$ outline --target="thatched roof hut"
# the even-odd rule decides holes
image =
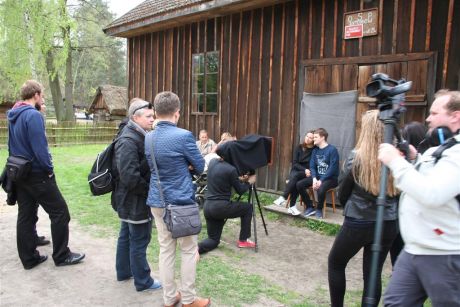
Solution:
[[[127,88],[123,87],[116,86],[110,85],[103,85],[98,87],[95,97],[89,109],[89,113],[94,114],[94,120],[115,120],[120,119],[126,116],[128,105],[128,97]]]

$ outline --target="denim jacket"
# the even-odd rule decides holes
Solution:
[[[177,205],[187,205],[195,203],[195,188],[189,168],[190,164],[196,173],[203,173],[205,162],[198,149],[193,135],[190,131],[179,128],[173,123],[166,121],[160,121],[153,131],[149,132],[145,139],[145,152],[149,166],[151,170],[151,174],[147,204],[148,206],[162,208],[164,206],[159,194],[157,181],[158,175],[152,163],[151,150],[151,145],[148,141],[153,138],[153,150],[159,173],[161,187],[164,197],[166,203]]]

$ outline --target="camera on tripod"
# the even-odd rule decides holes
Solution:
[[[377,107],[379,110],[379,119],[385,123],[393,124],[394,129],[394,133],[397,139],[397,143],[396,145],[407,157],[409,153],[409,143],[402,138],[397,127],[401,116],[406,110],[404,106],[405,97],[405,93],[410,90],[413,82],[404,79],[396,80],[389,78],[389,76],[383,73],[378,73],[373,75],[372,76],[372,80],[366,87],[366,92],[367,96],[377,98]]]
[[[402,104],[404,101],[405,97],[404,93],[411,89],[412,83],[411,81],[407,81],[404,79],[397,80],[391,79],[388,75],[381,73],[376,74],[372,75],[372,80],[366,87],[366,93],[368,97],[376,97],[379,111],[383,111],[388,109],[397,110],[401,113],[405,111],[405,109]],[[403,111],[399,108],[404,108]]]

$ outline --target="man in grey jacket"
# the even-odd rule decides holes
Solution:
[[[144,139],[147,131],[151,130],[154,119],[152,105],[138,97],[131,100],[128,112],[129,121],[121,132],[115,144],[115,161],[116,169],[119,175],[112,195],[112,206],[117,212],[121,222],[116,255],[116,266],[117,280],[122,281],[133,277],[136,290],[140,291],[161,289],[160,281],[155,281],[150,275],[151,271],[146,256],[146,249],[151,240],[152,218],[149,208],[146,203],[150,177],[150,171],[144,154]]]
[[[442,126],[446,126],[456,135],[454,139],[446,141],[453,146],[444,150],[438,161],[433,155],[439,147],[429,148],[423,155],[419,156],[414,166],[406,161],[395,147],[389,144],[380,144],[379,159],[390,168],[395,179],[396,185],[403,192],[400,199],[399,218],[401,234],[405,243],[404,249],[398,257],[390,283],[384,296],[384,306],[422,306],[427,297],[431,298],[432,306],[460,306],[460,204],[456,198],[460,191],[460,145],[459,141],[460,117],[460,92],[442,90],[437,93],[430,110],[430,114],[427,120],[431,129]]]

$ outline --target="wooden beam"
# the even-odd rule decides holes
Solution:
[[[248,111],[250,86],[251,74],[251,57],[253,30],[254,14],[254,10],[251,11],[250,23],[249,36],[248,57],[248,61],[246,73],[247,77],[246,90],[246,98],[245,107]],[[250,112],[245,112],[245,117],[244,121],[245,129],[244,131],[248,131],[248,113]]]
[[[281,127],[281,116],[283,103],[282,98],[283,100],[283,88],[284,70],[283,72],[284,66],[285,39],[286,17],[286,4],[283,2],[282,21],[281,19],[282,24],[281,33],[281,42],[280,65],[280,76],[279,83],[280,83],[279,87],[278,114],[277,113],[278,119],[278,127]],[[275,185],[275,189],[279,190],[278,181],[279,183],[280,164],[282,163],[277,163],[276,166]],[[277,129],[277,139],[280,140],[281,138],[281,129]],[[280,160],[280,145],[277,149],[278,153],[278,160]]]
[[[416,0],[411,0],[411,10],[410,21],[409,40],[409,52],[412,52],[413,50],[413,45],[415,21],[416,4]]]
[[[271,30],[270,37],[270,59],[269,70],[268,93],[268,100],[266,108],[267,112],[268,111],[267,119],[267,123],[266,132],[270,131],[270,120],[272,115],[270,111],[271,110],[272,100],[272,91],[273,69],[273,64],[274,42],[274,17],[275,13],[274,6],[271,7],[272,11],[271,15],[270,32]],[[269,180],[270,175],[269,177],[270,172],[269,169],[266,170],[264,180],[265,186],[268,186],[270,181]]]
[[[309,11],[309,28],[308,26],[309,32],[309,36],[308,53],[308,59],[311,59],[312,47],[312,19],[313,13],[312,4],[313,0],[310,0]]]
[[[320,50],[320,58],[323,58],[324,56],[325,35],[325,0],[322,0],[322,4],[321,21],[321,31]]]
[[[342,36],[342,56],[346,55],[345,54],[346,48],[346,42],[343,38]],[[343,13],[344,15],[347,11],[347,0],[343,0]],[[342,26],[344,29],[345,24],[345,20],[344,23]],[[343,37],[343,32],[342,35]]]
[[[382,45],[383,27],[383,4],[384,0],[380,0],[379,5],[379,24],[378,33],[379,31],[378,38],[378,55],[381,55],[382,51]]]
[[[392,32],[392,46],[391,50],[392,54],[396,54],[397,36],[398,18],[398,12],[399,0],[395,0],[394,5],[393,27]]]
[[[226,89],[227,91],[227,95],[228,101],[227,99],[228,106],[227,119],[229,127],[229,128],[233,128],[233,127],[230,121],[231,117],[231,113],[230,115],[231,110],[230,105],[231,107],[230,87],[231,79],[231,68],[232,60],[231,62],[232,56],[232,46],[233,18],[233,14],[228,17],[230,18],[230,22],[229,29],[230,29],[228,41],[229,41],[229,45],[228,68],[228,73]]]
[[[224,40],[224,17],[219,17],[220,19],[220,37],[219,58],[219,80],[218,101],[218,116],[217,121],[218,127],[222,128],[222,90],[223,86],[222,85],[223,79],[222,66],[224,59],[223,60]],[[217,50],[216,47],[215,45],[215,50]],[[217,25],[217,20],[216,23]],[[223,131],[218,131],[221,132]]]
[[[298,99],[296,89],[298,83],[297,82],[298,75],[297,71],[298,65],[298,43],[299,21],[299,12],[300,8],[299,1],[296,1],[295,8],[295,22],[294,35],[293,66],[293,74],[292,72],[293,79],[291,91],[293,99],[293,111],[295,112],[296,108]],[[296,123],[294,115],[291,122],[290,132],[291,131],[290,138],[293,142],[294,138],[294,133],[296,130]],[[335,34],[334,36],[334,43],[335,41]]]
[[[449,58],[449,49],[451,37],[452,29],[452,24],[454,9],[454,0],[450,0],[449,2],[448,17],[446,28],[446,34],[444,52],[444,58],[443,69],[441,87],[444,88],[446,87],[447,71],[448,62]]]
[[[259,52],[259,62],[258,83],[257,104],[257,119],[256,130],[259,131],[260,127],[260,115],[261,99],[262,69],[263,57],[263,53],[264,23],[264,9],[261,9],[260,33]]]
[[[238,34],[238,46],[237,51],[238,49],[237,62],[237,70],[236,89],[235,87],[236,92],[235,107],[233,119],[234,119],[234,126],[236,129],[238,122],[238,116],[239,86],[240,71],[241,51],[242,27],[243,16],[243,12],[240,12],[240,16]]]
[[[190,129],[191,123],[190,125],[191,117],[190,119],[193,109],[193,98],[191,94],[192,70],[192,52],[193,54],[192,47],[192,27],[193,26],[189,25],[189,42],[188,47],[189,45],[188,52],[188,63],[187,72],[188,70],[187,76],[188,80],[187,89],[189,97],[189,111],[187,115],[187,127],[189,127]]]
[[[431,28],[432,10],[432,4],[433,6],[432,0],[428,0],[427,16],[426,31],[425,50],[425,51],[429,51],[430,50]]]
[[[333,55],[334,57],[337,56],[337,27],[338,15],[338,1],[334,1],[334,21],[333,40]]]
[[[433,54],[433,52],[427,52],[423,53],[417,53],[399,54],[381,55],[377,55],[357,57],[351,57],[329,58],[321,59],[303,60],[300,65],[321,65],[344,64],[342,65],[351,64],[369,64],[382,63],[413,60],[422,60],[429,59]]]

